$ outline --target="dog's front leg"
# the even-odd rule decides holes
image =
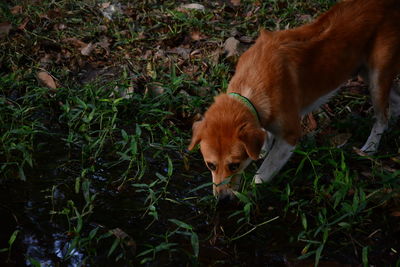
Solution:
[[[295,146],[291,145],[284,140],[279,138],[276,138],[275,142],[261,166],[254,177],[255,183],[260,183],[267,182],[271,181],[273,177],[283,166],[288,160],[292,154]]]

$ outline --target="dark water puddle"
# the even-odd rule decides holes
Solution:
[[[68,200],[72,199],[77,207],[83,206],[82,196],[74,192],[75,179],[80,175],[80,166],[70,161],[67,152],[55,144],[49,144],[47,150],[41,152],[37,160],[37,168],[27,172],[27,181],[7,180],[0,184],[0,213],[2,218],[0,222],[0,249],[8,247],[8,240],[14,231],[19,231],[10,252],[0,253],[1,266],[34,266],[34,261],[43,266],[130,266],[140,263],[133,256],[146,249],[148,245],[158,245],[162,240],[161,236],[178,228],[167,219],[175,218],[191,224],[199,236],[200,244],[199,263],[209,265],[235,265],[243,261],[242,257],[259,262],[281,263],[285,265],[286,257],[273,253],[265,253],[266,247],[250,240],[234,245],[227,244],[224,235],[236,231],[227,225],[235,225],[234,221],[226,219],[233,210],[216,211],[213,207],[210,187],[189,194],[190,190],[208,181],[208,177],[202,176],[193,177],[183,170],[174,170],[178,174],[171,176],[167,193],[157,202],[158,220],[153,222],[151,216],[145,215],[147,194],[141,193],[135,188],[129,187],[119,190],[118,186],[110,182],[115,174],[100,167],[93,173],[89,175],[91,183],[90,191],[97,194],[92,215],[85,222],[86,232],[98,227],[102,233],[119,229],[131,238],[134,245],[131,252],[127,252],[123,259],[116,263],[106,256],[112,244],[113,238],[103,244],[96,247],[97,251],[90,262],[86,261],[87,252],[74,249],[68,253],[73,237],[66,216],[52,213],[59,212],[68,205]],[[184,266],[191,262],[192,246],[187,235],[174,234],[168,242],[175,243],[180,253],[161,252],[157,254],[156,260],[147,262],[147,266],[173,265]],[[154,175],[150,175],[143,179],[142,183],[149,183]],[[203,197],[210,199],[205,202],[195,201]],[[153,168],[161,172],[164,167]]]
[[[232,213],[243,208],[238,204],[216,209],[210,186],[194,192],[189,191],[209,181],[208,174],[193,177],[193,169],[202,174],[203,166],[194,164],[187,172],[179,159],[174,162],[174,173],[170,178],[168,187],[155,205],[159,220],[155,220],[146,212],[150,201],[148,192],[142,192],[127,182],[122,188],[115,182],[121,173],[121,168],[108,169],[101,166],[108,161],[99,160],[94,172],[87,175],[90,182],[90,194],[97,194],[94,203],[93,213],[85,218],[82,233],[85,237],[94,229],[98,228],[98,235],[112,233],[101,242],[91,244],[81,249],[74,249],[68,253],[74,238],[74,234],[65,215],[51,214],[51,211],[59,212],[68,206],[68,201],[72,199],[78,209],[86,205],[82,193],[75,194],[75,179],[81,174],[81,166],[67,157],[68,153],[55,144],[49,144],[47,150],[41,152],[37,162],[39,167],[27,173],[27,181],[7,180],[0,184],[0,249],[8,247],[8,240],[14,231],[19,231],[10,253],[6,252],[0,253],[0,266],[33,266],[29,259],[33,259],[42,266],[137,266],[144,257],[134,257],[147,249],[151,246],[156,246],[165,241],[165,236],[177,230],[177,226],[169,220],[176,219],[191,225],[199,238],[199,251],[198,264],[208,266],[313,266],[313,260],[300,261],[296,259],[304,246],[295,240],[302,227],[297,216],[283,213],[283,204],[281,200],[268,198],[257,204],[260,214],[256,219],[264,220],[277,217],[275,222],[258,227],[234,242],[228,241],[233,237],[246,233],[251,227],[240,228],[237,217],[231,217]],[[155,259],[147,262],[144,266],[187,266],[194,263],[193,248],[189,236],[190,232],[181,230],[168,237],[168,242],[177,244],[170,250],[157,252]],[[332,260],[321,262],[321,266],[347,266],[340,263],[357,264],[361,261],[350,252],[341,255],[326,248],[325,258]],[[382,230],[381,236],[374,247],[383,251],[372,251],[370,255],[379,261],[379,257],[390,254],[388,247],[396,248],[399,244],[397,237],[388,238],[388,234]],[[155,172],[166,173],[165,165],[154,162],[154,166],[150,166],[151,172],[143,177],[140,183],[149,184],[156,179]],[[114,257],[107,257],[116,235],[124,237],[127,242],[123,247],[112,254]],[[152,188],[155,192],[160,191],[164,184]],[[122,250],[121,259],[115,263],[115,258]],[[400,233],[397,229],[392,233]],[[392,262],[392,257],[386,262]],[[72,225],[77,221],[71,221]]]
[[[14,180],[8,180],[0,184],[0,214],[2,214],[0,222],[0,226],[2,230],[0,234],[0,245],[2,249],[8,247],[8,241],[12,233],[17,230],[18,231],[17,238],[12,247],[10,254],[6,253],[0,253],[0,262],[2,262],[7,266],[21,266],[30,265],[29,258],[37,259],[41,266],[54,266],[64,258],[65,253],[68,248],[68,242],[65,232],[65,225],[60,224],[54,219],[49,214],[55,204],[66,199],[65,192],[56,186],[63,183],[63,179],[60,175],[58,166],[65,160],[64,153],[58,154],[56,150],[53,150],[52,160],[47,162],[42,168],[35,169],[28,177],[26,182]],[[77,251],[73,251],[70,261],[73,266],[77,266],[84,256]]]

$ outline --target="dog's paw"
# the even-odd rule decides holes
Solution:
[[[253,179],[254,179],[255,184],[260,184],[264,182],[260,175],[258,174],[256,174]]]
[[[368,156],[370,156],[374,155],[377,151],[377,146],[375,144],[371,143],[367,143],[360,149],[359,150],[360,152]]]
[[[353,151],[358,155],[362,157],[368,157],[372,156],[374,152],[371,153],[371,151],[363,151],[363,150],[356,147],[353,147]]]

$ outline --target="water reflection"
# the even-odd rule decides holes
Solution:
[[[78,250],[74,248],[69,252],[68,251],[72,243],[65,240],[65,235],[58,233],[52,234],[52,246],[47,246],[48,242],[44,242],[33,233],[26,233],[23,239],[23,243],[26,248],[26,260],[25,262],[26,266],[34,266],[29,259],[33,259],[39,263],[41,267],[53,266],[57,266],[59,263],[67,261],[70,262],[65,266],[72,267],[77,267],[83,265],[84,258],[84,254]],[[54,256],[52,259],[52,254]]]

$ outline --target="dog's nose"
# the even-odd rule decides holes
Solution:
[[[228,206],[232,201],[232,195],[228,193],[223,193],[218,195],[218,206]]]

